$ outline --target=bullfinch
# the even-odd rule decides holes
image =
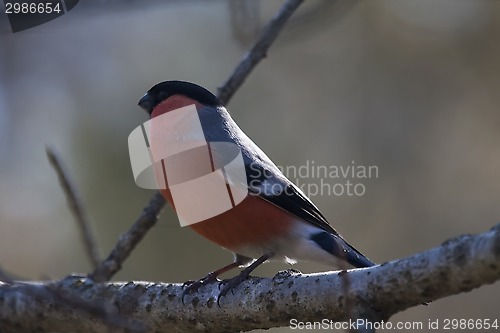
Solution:
[[[340,260],[358,268],[374,266],[374,263],[345,241],[331,225],[320,211],[304,193],[288,179],[263,151],[240,129],[217,97],[201,86],[183,81],[167,81],[155,84],[140,100],[138,105],[148,113],[152,119],[182,108],[190,106],[197,114],[205,140],[209,144],[228,143],[239,149],[243,162],[248,193],[241,201],[222,213],[188,225],[196,232],[226,249],[234,253],[234,262],[210,273],[205,277],[187,287],[188,292],[192,292],[201,286],[215,281],[220,274],[239,266],[246,266],[239,275],[224,282],[219,298],[246,279],[255,268],[267,260],[283,260],[288,262],[296,260],[313,261],[334,266],[338,266]],[[175,126],[174,140],[187,143],[200,133],[191,133],[190,126]],[[171,190],[167,187],[160,190],[171,206],[176,209]],[[211,153],[212,165],[216,164],[217,154]]]

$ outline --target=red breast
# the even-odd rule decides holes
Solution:
[[[242,202],[231,209],[221,214],[198,223],[189,225],[189,227],[206,238],[233,252],[238,252],[238,249],[247,245],[260,245],[268,243],[281,236],[285,236],[290,230],[296,218],[287,212],[271,204],[258,196],[248,195]],[[175,209],[170,191],[168,190],[160,190],[171,206]]]

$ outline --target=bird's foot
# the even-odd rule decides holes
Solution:
[[[226,296],[230,290],[232,294],[233,293],[233,289],[249,278],[250,274],[250,271],[243,270],[236,276],[230,279],[226,280],[220,282],[219,287],[220,291],[218,296],[217,299],[217,303],[220,307],[220,301],[221,297]]]
[[[219,284],[219,289],[223,286],[217,298],[217,303],[220,307],[220,300],[222,296],[226,296],[229,291],[233,292],[233,289],[243,282],[249,278],[251,272],[260,265],[274,255],[272,254],[264,254],[256,260],[251,264],[240,272],[240,274],[236,276],[231,279],[223,281]]]
[[[212,272],[208,274],[208,275],[197,281],[186,281],[183,285],[184,290],[182,296],[182,301],[184,304],[184,299],[186,295],[198,292],[199,289],[204,286],[212,283],[216,281],[218,281],[216,272]]]

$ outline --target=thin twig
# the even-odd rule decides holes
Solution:
[[[219,90],[218,96],[223,104],[227,104],[235,92],[236,92],[255,66],[264,58],[267,51],[278,35],[283,28],[285,23],[295,10],[304,0],[288,0],[268,24],[264,29],[257,42],[240,62],[231,76]],[[155,225],[157,218],[165,204],[165,200],[159,192],[157,192],[143,211],[140,217],[128,231],[122,235],[111,254],[88,276],[95,281],[101,282],[108,281],[120,269],[122,264],[148,231]]]
[[[50,163],[56,172],[58,176],[61,186],[66,196],[70,209],[74,216],[80,229],[87,255],[94,269],[100,264],[100,257],[97,244],[87,215],[81,200],[75,188],[63,166],[61,160],[52,147],[46,147],[46,153]]]
[[[218,98],[223,104],[227,104],[234,94],[243,83],[253,69],[266,55],[269,48],[276,39],[287,21],[294,12],[303,1],[304,0],[288,0],[280,9],[277,14],[273,17],[263,30],[258,41],[242,59],[230,77],[218,91]]]
[[[135,247],[142,239],[146,234],[156,223],[158,215],[165,204],[165,200],[159,191],[153,197],[146,208],[145,207],[138,219],[128,231],[121,236],[110,254],[89,277],[97,282],[103,282],[108,280],[121,269],[121,265],[130,254]]]

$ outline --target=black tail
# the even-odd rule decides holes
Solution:
[[[348,243],[342,238],[338,235],[333,234],[326,231],[323,231],[316,234],[311,235],[311,240],[317,243],[322,249],[343,260],[347,262],[353,266],[357,268],[370,267],[376,265],[375,263],[370,260]]]

